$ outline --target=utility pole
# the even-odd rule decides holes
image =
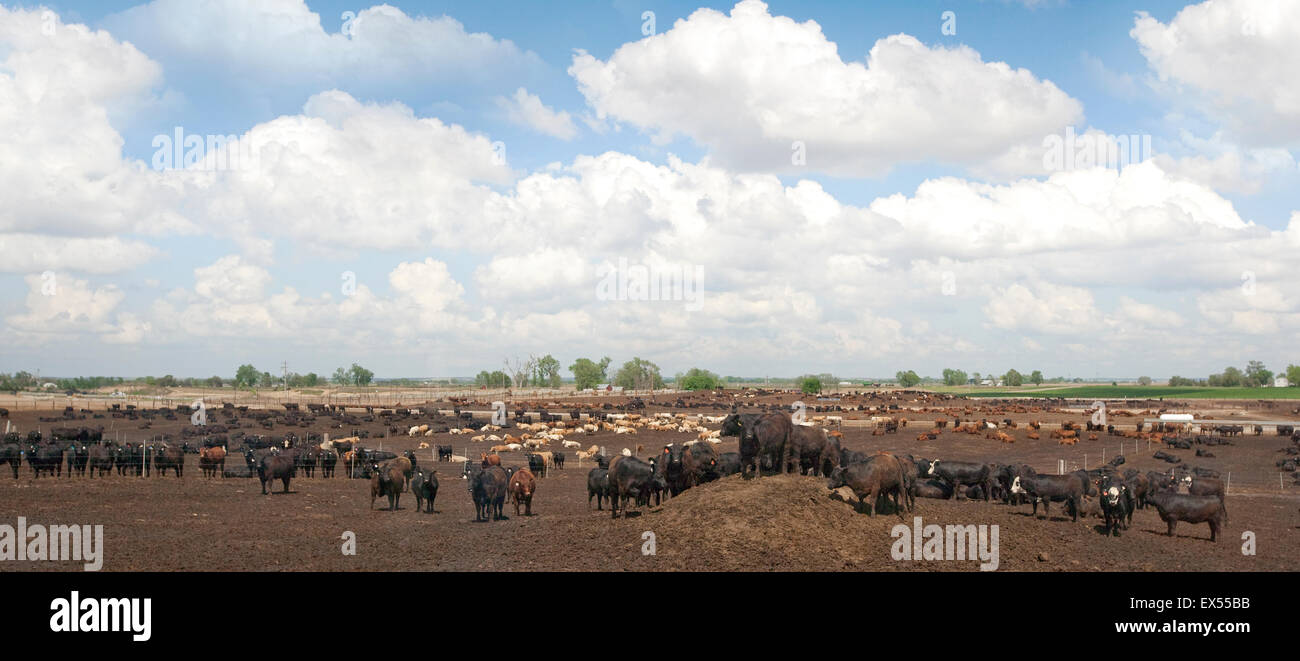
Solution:
[[[282,361],[282,371],[283,377],[284,387],[287,393],[288,388],[287,375],[287,361]]]

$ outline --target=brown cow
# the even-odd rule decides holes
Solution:
[[[389,503],[389,511],[394,511],[398,508],[401,493],[405,487],[405,476],[400,470],[400,466],[390,462],[381,465],[372,463],[371,492],[370,508],[372,511],[375,498],[381,496],[387,496]]]
[[[524,505],[525,509],[524,516],[531,516],[531,502],[536,489],[536,478],[527,468],[520,468],[514,472],[509,481],[508,492],[514,504],[517,517],[519,513],[520,505]]]
[[[381,466],[390,466],[395,468],[399,471],[403,478],[403,489],[405,486],[405,480],[409,479],[413,471],[413,467],[410,459],[404,456],[391,459],[385,461]]]
[[[485,468],[489,466],[501,466],[501,459],[499,455],[494,453],[493,454],[481,453],[481,465]]]
[[[217,446],[215,447],[205,447],[200,449],[198,465],[203,474],[210,478],[219,473],[224,477],[224,464],[227,452],[224,447]]]

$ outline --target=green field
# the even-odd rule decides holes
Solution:
[[[1199,387],[1080,385],[1044,385],[1040,386],[1006,387],[953,387],[941,386],[933,388],[936,392],[977,397],[1055,397],[1108,399],[1131,398],[1224,399],[1300,399],[1300,388]]]

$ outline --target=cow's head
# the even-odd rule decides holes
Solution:
[[[1016,494],[1020,494],[1027,493],[1025,489],[1021,486],[1021,476],[1016,476],[1012,481],[1010,488],[1011,493]]]
[[[929,476],[934,476],[939,460],[935,460],[929,463],[929,467],[926,473]]]
[[[827,480],[827,487],[830,489],[836,489],[847,484],[846,477],[845,478],[846,470],[842,467],[835,467]]]
[[[1122,493],[1127,488],[1122,485],[1112,485],[1104,491],[1104,496],[1106,501],[1109,505],[1114,506],[1118,504]]]

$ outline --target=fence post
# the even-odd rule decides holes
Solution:
[[[1227,478],[1225,486],[1225,496],[1230,492],[1231,480],[1231,476],[1232,474],[1230,470],[1227,475]]]

